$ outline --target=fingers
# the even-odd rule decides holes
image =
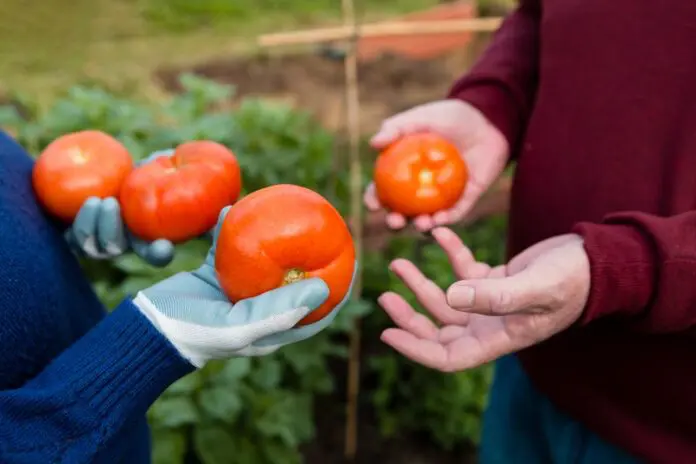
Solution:
[[[297,327],[295,322],[289,329],[269,335],[254,341],[252,346],[259,349],[264,349],[270,347],[279,347],[285,345],[302,341],[314,336],[329,326],[335,319],[340,309],[339,306],[333,310],[324,318],[314,323],[300,327]]]
[[[80,209],[73,223],[72,228],[75,244],[88,256],[96,258],[102,255],[101,249],[99,250],[95,235],[101,207],[101,199],[94,197],[90,197],[83,205]]]
[[[274,346],[278,347],[292,343],[295,343],[310,338],[322,331],[332,324],[343,306],[347,303],[350,298],[359,267],[357,260],[354,266],[353,278],[344,298],[329,314],[322,319],[306,326],[298,327],[294,326],[290,329],[284,332],[276,333],[260,339],[254,342],[253,346],[262,349]]]
[[[364,194],[363,199],[365,205],[368,210],[374,212],[379,211],[382,207],[377,196],[374,183],[370,183],[367,188]],[[401,214],[389,212],[387,215],[385,220],[388,226],[392,229],[401,229],[405,227],[407,223],[406,218]]]
[[[145,241],[127,233],[128,239],[133,252],[142,259],[151,265],[157,267],[163,267],[168,265],[173,260],[175,249],[174,245],[171,241],[163,239],[159,239],[152,242]]]
[[[483,278],[489,275],[491,269],[489,265],[477,261],[469,248],[465,246],[457,234],[448,228],[438,227],[432,231],[432,235],[447,255],[457,278],[462,280]]]
[[[212,243],[206,257],[206,262],[209,266],[214,267],[216,247],[217,247],[217,239],[225,218],[229,211],[232,206],[225,206],[219,213],[217,222],[212,231],[208,232],[212,239]]]
[[[449,325],[441,328],[438,335],[438,341],[441,343],[446,345],[463,336],[467,334],[469,329],[464,326]]]
[[[98,244],[101,250],[112,256],[117,256],[124,253],[127,248],[127,239],[125,229],[121,215],[121,210],[118,202],[114,197],[104,199],[101,204],[100,212],[96,224],[96,235]]]
[[[229,211],[231,207],[232,206],[225,206],[220,212],[218,216],[218,219],[213,231],[213,238],[215,244],[218,236],[223,224],[225,218]]]
[[[439,321],[445,324],[463,325],[467,323],[469,318],[468,314],[453,310],[447,303],[444,291],[437,286],[434,282],[425,277],[419,269],[414,264],[407,260],[399,259],[391,263],[390,268],[408,287],[414,294],[421,305]]]
[[[432,340],[436,340],[438,336],[438,328],[433,322],[424,315],[417,312],[400,296],[392,292],[387,292],[379,297],[378,302],[388,315],[399,328],[410,333],[419,338]]]
[[[477,280],[468,280],[455,283],[447,290],[447,300],[450,306],[461,311],[489,315],[503,315],[517,313],[533,313],[542,311],[549,308],[553,301],[553,292],[532,272],[525,271],[506,277]]]
[[[448,352],[446,346],[437,341],[420,338],[408,331],[400,329],[386,329],[381,335],[380,339],[384,342],[409,359],[422,365],[431,368],[443,371],[448,371],[450,365]]]
[[[279,288],[250,299],[240,301],[231,309],[226,324],[235,326],[243,325],[251,343],[264,337],[291,329],[303,318],[326,301],[329,295],[329,288],[323,280],[316,278],[305,280]]]
[[[399,123],[401,114],[388,119],[383,122],[380,128],[377,132],[370,140],[371,146],[376,149],[382,149],[394,142],[404,134]]]
[[[381,336],[381,340],[408,358],[427,367],[446,372],[454,372],[478,367],[507,354],[515,352],[529,345],[529,340],[515,339],[509,337],[501,318],[479,316],[466,327],[460,327],[449,329],[447,334],[442,331],[438,340],[424,339],[402,329],[386,329]]]
[[[121,218],[120,207],[117,200],[113,198],[102,199],[95,197],[91,197],[83,205],[73,223],[72,230],[72,242],[87,256],[94,259],[112,258],[123,254],[127,248],[127,240],[124,226]]]
[[[403,215],[396,213],[391,212],[387,214],[386,221],[387,225],[392,229],[398,230],[399,229],[403,229],[407,224],[407,219]]]
[[[174,247],[172,243],[166,240],[160,240],[150,243],[139,240],[129,235],[122,220],[120,206],[115,198],[102,199],[93,197],[87,200],[78,213],[70,232],[70,242],[88,257],[95,259],[105,259],[112,258],[122,255],[128,249],[129,243],[135,252],[144,260],[155,266],[165,266],[173,259]]]
[[[476,189],[470,182],[461,198],[451,209],[435,213],[432,218],[433,223],[433,227],[450,225],[461,221],[473,208],[482,195],[482,191]]]
[[[432,216],[426,215],[420,215],[414,219],[413,223],[416,229],[421,232],[425,232],[430,231],[434,226],[435,228],[435,223]]]
[[[373,182],[371,182],[366,189],[363,198],[364,203],[366,207],[369,211],[378,211],[382,208],[377,197],[375,186]]]
[[[434,103],[417,106],[384,120],[378,132],[371,138],[370,143],[375,149],[382,149],[394,142],[404,135],[432,129],[433,121],[433,113],[437,115],[443,112],[434,110]]]

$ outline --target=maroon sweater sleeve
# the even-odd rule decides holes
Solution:
[[[449,97],[463,100],[478,108],[494,126],[498,128],[508,140],[513,154],[517,152],[516,148],[527,122],[535,96],[538,79],[539,27],[541,12],[540,0],[521,0],[518,7],[504,22],[493,38],[492,42],[470,72],[458,80],[450,90]]]
[[[624,317],[639,330],[660,333],[683,331],[696,325],[696,210],[671,217],[661,217],[640,213],[618,213],[607,216],[600,224],[582,223],[576,225],[574,231],[584,238],[585,246],[591,265],[591,289],[588,304],[580,323],[584,324],[601,317],[610,316]]]

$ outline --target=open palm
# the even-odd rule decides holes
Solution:
[[[414,218],[414,224],[420,231],[426,231],[440,225],[446,225],[461,221],[472,208],[476,202],[501,174],[508,160],[509,146],[503,135],[492,125],[486,119],[481,112],[469,104],[458,100],[442,100],[418,106],[394,116],[384,121],[380,129],[371,140],[372,147],[382,149],[404,135],[425,131],[434,132],[452,141],[460,151],[468,166],[470,178],[465,191],[461,198],[451,209],[438,212],[432,216],[424,215]],[[368,209],[375,211],[381,209],[373,183],[366,190],[364,200]],[[404,228],[408,219],[397,213],[389,213],[386,220],[390,227],[396,229]]]
[[[433,282],[429,280],[411,263],[405,260],[397,260],[392,265],[392,269],[414,293],[420,302],[434,317],[435,321],[417,312],[399,295],[389,292],[380,298],[381,305],[398,327],[384,330],[381,339],[407,357],[423,365],[446,372],[451,372],[476,367],[539,342],[573,323],[584,305],[583,289],[578,290],[571,305],[556,298],[560,293],[554,292],[552,287],[538,287],[538,291],[520,292],[519,295],[529,295],[529,302],[517,297],[514,308],[503,298],[478,303],[481,313],[462,312],[452,308],[448,302],[448,295]],[[448,255],[457,278],[465,281],[471,279],[502,279],[523,273],[530,265],[539,266],[537,258],[541,256],[552,256],[554,251],[575,245],[573,236],[560,236],[531,247],[505,265],[492,268],[475,260],[472,254],[452,231],[439,227],[432,234]],[[553,263],[553,259],[547,259],[540,264]],[[554,286],[553,278],[547,279]]]

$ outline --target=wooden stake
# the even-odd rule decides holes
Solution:
[[[351,41],[344,59],[346,88],[346,113],[349,136],[350,182],[351,204],[351,228],[355,242],[357,259],[362,263],[362,173],[360,157],[360,114],[358,84],[357,53],[357,43],[358,31],[353,0],[342,0],[343,15],[346,26],[351,32],[349,37]],[[357,319],[350,333],[347,385],[346,425],[344,454],[347,460],[354,460],[357,452],[358,416],[360,381],[361,329],[360,324]],[[353,292],[353,299],[359,299],[361,292],[361,270],[354,283]]]
[[[501,24],[502,18],[494,17],[489,18],[455,19],[431,21],[407,21],[369,24],[360,26],[360,38],[389,36],[430,34],[434,35],[470,32],[486,32],[495,31]],[[276,33],[262,35],[257,38],[257,44],[262,47],[267,47],[315,44],[325,42],[344,41],[354,37],[355,31],[349,24],[337,27]]]

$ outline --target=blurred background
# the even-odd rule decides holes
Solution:
[[[228,145],[240,159],[246,193],[279,182],[300,184],[324,194],[347,216],[349,212],[348,158],[346,145],[345,84],[341,47],[322,44],[290,48],[260,49],[256,37],[265,33],[341,25],[340,0],[41,0],[3,0],[0,22],[0,124],[35,155],[61,134],[88,128],[105,130],[126,144],[136,158],[190,139],[212,139]],[[415,303],[412,296],[386,268],[396,256],[412,259],[443,288],[454,281],[444,254],[426,238],[412,232],[388,233],[379,214],[364,216],[363,291],[327,332],[262,359],[240,359],[212,364],[174,384],[150,411],[156,463],[253,464],[329,464],[343,462],[349,353],[347,333],[360,320],[362,339],[359,356],[353,353],[352,362],[360,368],[357,463],[475,463],[481,416],[491,376],[491,367],[447,375],[421,368],[393,353],[379,342],[379,334],[389,323],[376,304],[376,298],[387,289],[398,291]],[[364,39],[359,42],[360,126],[364,140],[376,130],[383,118],[414,105],[443,97],[454,79],[464,73],[489,42],[491,33],[451,34]],[[125,296],[172,274],[199,266],[209,244],[202,240],[179,246],[175,262],[163,269],[151,268],[129,255],[111,263],[83,263],[103,301],[111,308]],[[386,21],[504,16],[515,0],[356,0],[356,10],[361,23]],[[482,260],[495,264],[503,259],[508,180],[504,179],[457,230]],[[369,182],[374,154],[363,141],[361,154],[364,184]]]

